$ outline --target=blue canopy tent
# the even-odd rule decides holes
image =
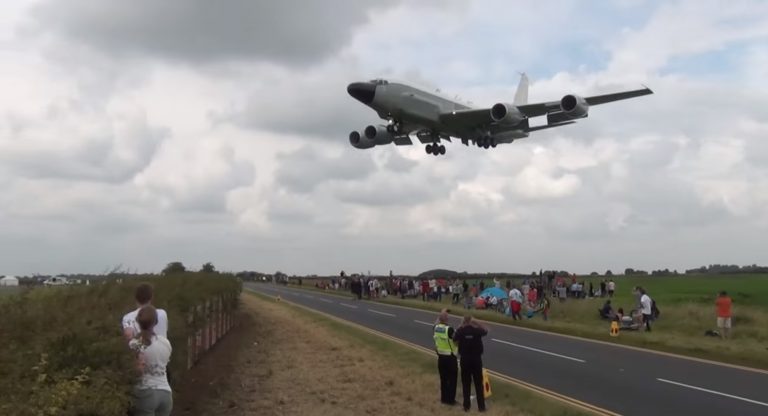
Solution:
[[[494,296],[499,299],[508,299],[508,295],[503,289],[494,287],[492,287],[484,290],[480,293],[480,297],[494,297]]]

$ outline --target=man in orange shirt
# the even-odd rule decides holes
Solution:
[[[731,309],[732,305],[732,301],[725,291],[721,291],[716,301],[717,323],[718,328],[721,332],[721,337],[724,339],[728,338],[730,334],[731,324],[731,318],[732,314]]]

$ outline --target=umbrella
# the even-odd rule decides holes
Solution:
[[[494,297],[494,296],[500,299],[506,299],[508,298],[508,294],[503,290],[499,288],[493,287],[484,290],[480,295],[482,297]]]

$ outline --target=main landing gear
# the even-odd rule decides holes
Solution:
[[[446,149],[444,145],[439,145],[435,143],[436,144],[427,144],[425,148],[427,154],[431,154],[436,156],[440,155],[444,155],[446,153]]]
[[[494,148],[498,145],[497,144],[494,138],[490,137],[484,137],[479,139],[474,143],[479,147],[481,147],[485,149]]]

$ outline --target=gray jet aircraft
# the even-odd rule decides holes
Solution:
[[[440,142],[458,138],[465,145],[473,144],[486,149],[527,137],[530,132],[574,123],[578,119],[587,117],[590,106],[651,94],[651,90],[647,88],[584,98],[574,94],[568,94],[558,101],[527,104],[529,80],[525,74],[521,74],[521,79],[512,104],[499,102],[490,108],[472,108],[465,104],[442,96],[439,91],[432,93],[401,83],[378,79],[367,82],[355,82],[348,85],[347,90],[351,96],[376,111],[380,118],[387,121],[386,125],[369,125],[362,132],[354,131],[349,134],[350,145],[359,149],[366,149],[385,144],[412,145],[411,135],[414,134],[421,143],[426,144],[426,153],[434,155],[444,155],[447,149]],[[529,117],[547,116],[547,124],[535,126],[529,125]]]

